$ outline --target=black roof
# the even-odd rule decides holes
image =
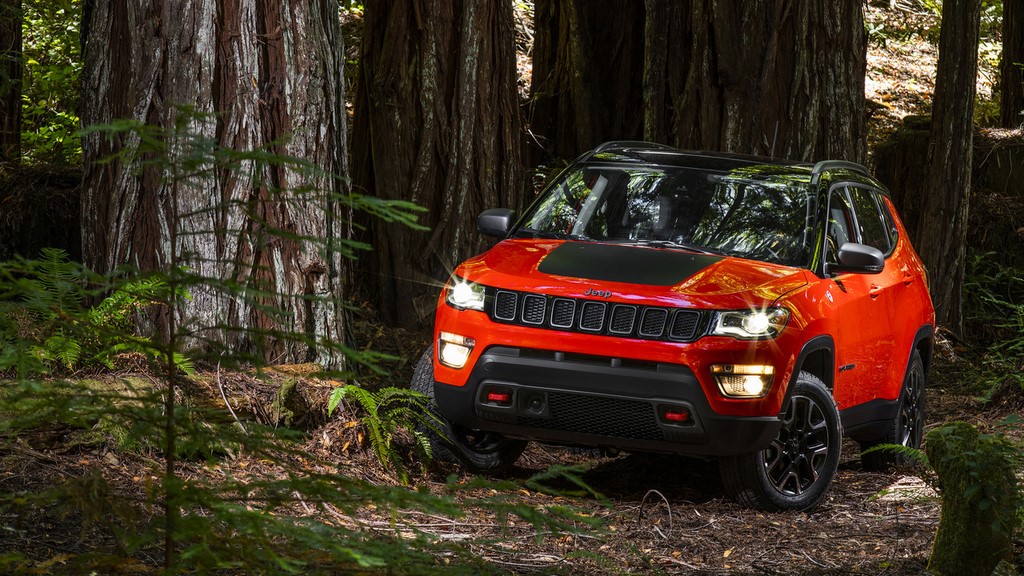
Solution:
[[[640,163],[694,168],[723,173],[746,167],[777,168],[763,171],[773,175],[783,175],[788,174],[799,177],[809,177],[812,184],[816,184],[825,171],[838,170],[856,173],[872,180],[869,171],[863,165],[843,160],[825,160],[812,164],[808,162],[795,161],[735,153],[681,150],[662,144],[638,141],[610,141],[602,144],[581,156],[576,162],[604,161],[609,162]]]

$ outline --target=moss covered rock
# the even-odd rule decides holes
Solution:
[[[930,464],[936,472],[942,491],[942,506],[939,525],[928,567],[929,571],[939,576],[990,576],[1001,561],[1010,559],[1012,548],[1011,537],[1017,521],[1017,489],[1012,456],[1013,446],[1001,437],[981,434],[975,427],[963,422],[953,422],[929,432],[926,439],[926,451]]]

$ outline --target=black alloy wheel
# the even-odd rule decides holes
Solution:
[[[821,380],[809,373],[800,372],[794,389],[781,414],[782,425],[776,436],[767,447],[755,453],[724,458],[719,463],[725,490],[740,504],[754,508],[773,511],[782,510],[809,510],[817,506],[823,499],[838,467],[842,440],[842,433],[838,411],[830,392]]]
[[[761,457],[764,462],[765,472],[773,487],[781,494],[788,496],[799,496],[814,485],[826,467],[829,453],[829,432],[827,419],[823,408],[813,398],[799,395],[791,398],[783,423],[778,435],[764,451]]]

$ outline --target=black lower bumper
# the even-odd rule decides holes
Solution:
[[[487,350],[477,362],[465,387],[435,382],[435,398],[441,413],[454,424],[469,428],[496,432],[513,437],[558,444],[617,448],[623,450],[718,456],[747,453],[764,448],[776,435],[781,425],[778,417],[738,417],[718,415],[712,411],[696,378],[686,366],[649,363],[502,347],[494,347]]]

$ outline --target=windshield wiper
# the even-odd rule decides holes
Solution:
[[[551,239],[567,240],[590,241],[593,239],[585,236],[569,234],[543,231],[527,228],[522,228],[517,232],[516,237],[544,238]]]
[[[702,246],[666,240],[642,240],[635,243],[642,246],[661,248],[675,248],[687,250],[705,254],[713,254],[720,255],[721,252],[714,251]]]

